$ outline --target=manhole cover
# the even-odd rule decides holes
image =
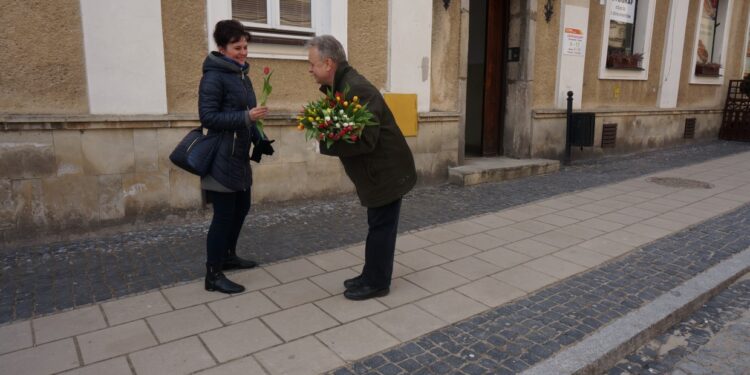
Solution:
[[[695,180],[681,178],[667,177],[652,177],[645,180],[653,183],[664,186],[678,188],[703,189],[709,189],[714,186],[706,182]]]

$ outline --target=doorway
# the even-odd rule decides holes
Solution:
[[[467,156],[492,156],[503,155],[503,134],[506,90],[505,67],[507,45],[509,0],[470,0],[468,68],[467,77],[465,151]]]

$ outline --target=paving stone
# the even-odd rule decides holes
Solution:
[[[304,336],[336,326],[340,323],[313,304],[307,304],[273,313],[265,316],[261,318],[271,329],[285,341],[291,341]]]
[[[31,326],[29,321],[27,321],[1,326],[0,327],[0,336],[3,340],[0,340],[0,354],[2,354],[30,347],[33,345],[32,331]]]
[[[373,322],[389,333],[399,340],[403,341],[415,338],[439,328],[447,324],[441,320],[418,308],[412,304],[408,304],[400,307],[377,314],[368,319]]]
[[[267,374],[253,357],[249,356],[209,369],[194,373],[197,375],[244,375],[248,374],[259,375],[265,375]]]
[[[475,280],[491,274],[493,274],[501,270],[501,268],[495,265],[472,256],[441,265],[441,267],[470,280]]]
[[[525,292],[509,285],[492,278],[487,277],[458,288],[456,290],[471,298],[488,306],[494,307],[514,299],[525,295]]]
[[[481,251],[471,246],[469,246],[456,241],[449,241],[440,244],[427,247],[426,250],[438,255],[446,259],[454,260],[466,257]]]
[[[495,214],[489,213],[491,214],[482,215],[469,219],[471,221],[490,228],[498,228],[510,225],[516,222],[515,220],[511,220],[507,218],[501,217]]]
[[[305,338],[272,348],[256,354],[258,361],[274,375],[312,375],[331,370],[344,364],[338,356],[312,336]]]
[[[315,301],[321,299],[329,297],[331,295],[308,280],[299,280],[297,281],[263,290],[263,293],[283,309]]]
[[[375,299],[353,302],[343,297],[343,295],[337,295],[326,299],[315,302],[315,304],[340,322],[345,323],[359,319],[376,313],[388,309],[384,304]]]
[[[399,343],[399,341],[377,326],[365,318],[316,334],[317,338],[330,348],[343,359],[347,361],[355,360],[382,351]]]
[[[80,366],[78,357],[73,339],[64,339],[0,356],[0,368],[4,374],[26,374],[33,375],[52,374]]]
[[[204,288],[204,283],[202,279],[200,282],[194,282],[187,284],[165,289],[161,291],[175,309],[179,309],[221,299],[227,297],[227,294],[206,291]]]
[[[609,256],[578,246],[573,246],[551,254],[556,257],[587,267],[594,267],[609,260]]]
[[[322,288],[330,294],[334,295],[341,294],[345,291],[345,287],[343,285],[344,280],[350,279],[359,275],[359,270],[356,272],[350,268],[349,268],[327,273],[309,278],[310,281]],[[395,264],[394,266],[394,272],[395,270]]]
[[[533,292],[558,280],[558,279],[554,277],[523,265],[520,265],[494,274],[493,273],[492,277],[526,292]]]
[[[500,247],[495,249],[484,252],[476,255],[477,258],[493,264],[503,269],[510,268],[528,261],[534,258],[529,256]]]
[[[402,278],[397,278],[392,281],[389,295],[382,297],[376,299],[391,308],[392,308],[429,296],[431,293],[406,280]]]
[[[152,374],[157,375],[185,374],[204,369],[213,366],[215,362],[196,336],[184,339],[130,354],[133,367],[138,374],[148,375]]]
[[[283,262],[266,267],[264,268],[277,279],[283,283],[285,283],[324,273],[325,271],[308,260],[303,258],[304,259],[299,259]]]
[[[88,364],[102,360],[119,356],[152,346],[157,345],[157,341],[152,334],[143,320],[139,320],[129,323],[82,335],[77,338],[84,364]]]
[[[232,324],[247,320],[274,312],[280,309],[269,299],[258,291],[236,296],[209,303],[208,306],[218,317],[224,324]]]
[[[402,234],[397,237],[396,249],[406,252],[422,248],[432,245],[434,243],[426,239],[422,238],[413,234]]]
[[[107,326],[99,306],[91,306],[80,309],[73,310],[66,312],[36,319],[32,322],[37,343],[44,343],[71,336],[104,328]]]
[[[468,245],[480,250],[489,250],[497,247],[501,245],[506,242],[497,238],[484,233],[477,233],[479,234],[471,235],[466,237],[460,238],[457,241]]]
[[[160,292],[153,292],[136,296],[104,303],[101,306],[105,314],[110,325],[115,325],[170,311],[173,309]]]
[[[416,272],[406,276],[404,278],[422,288],[434,294],[468,283],[469,280],[458,275],[450,272],[443,268],[439,267],[435,267],[425,270]]]
[[[146,319],[153,330],[158,340],[162,343],[189,336],[221,327],[223,325],[210,310],[206,305],[200,305],[150,317]]]
[[[550,255],[525,263],[524,266],[549,275],[559,279],[563,279],[586,270],[585,267],[569,262],[557,257]]]
[[[437,227],[429,229],[423,230],[413,233],[416,236],[423,239],[428,240],[434,243],[440,243],[456,239],[462,237],[462,234],[451,231],[446,229],[442,227]]]
[[[258,319],[251,320],[201,334],[200,337],[219,362],[223,363],[283,343],[273,332]]]
[[[395,260],[400,263],[414,270],[420,270],[432,267],[449,261],[447,259],[422,249],[394,256]]]
[[[101,362],[63,373],[60,375],[98,375],[102,374],[113,375],[132,375],[132,372],[128,363],[125,357],[119,357],[113,359]]]
[[[363,263],[361,259],[344,250],[337,250],[339,251],[330,252],[308,257],[307,259],[319,267],[327,271],[333,271],[354,266]]]
[[[452,323],[462,320],[479,313],[485,311],[488,307],[454,291],[448,291],[432,296],[416,302],[416,305],[436,316],[445,322]]]

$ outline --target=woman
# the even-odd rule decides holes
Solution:
[[[211,52],[204,61],[202,78],[199,89],[199,114],[202,125],[211,133],[221,133],[222,137],[217,154],[209,174],[201,179],[201,187],[205,192],[207,200],[213,207],[213,216],[207,237],[207,252],[205,290],[227,293],[239,293],[245,290],[243,286],[228,280],[221,270],[251,268],[257,266],[256,262],[238,257],[236,253],[236,244],[251,203],[250,192],[252,181],[249,152],[251,143],[255,144],[253,155],[256,162],[260,160],[260,152],[270,155],[273,151],[268,140],[262,140],[254,122],[267,116],[268,108],[256,106],[256,98],[248,76],[247,47],[250,37],[240,22],[233,20],[224,20],[217,23],[213,36],[219,51]]]

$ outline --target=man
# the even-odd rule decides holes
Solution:
[[[365,248],[365,265],[361,275],[345,281],[345,297],[352,300],[360,300],[387,295],[392,277],[396,237],[402,197],[415,186],[417,177],[413,156],[404,138],[382,96],[375,87],[347,63],[345,52],[340,42],[330,35],[322,35],[314,38],[307,43],[310,73],[321,86],[321,91],[325,93],[328,89],[343,93],[345,88],[349,87],[346,100],[351,100],[355,95],[374,114],[375,125],[365,127],[359,140],[354,143],[336,142],[328,149],[323,141],[319,146],[322,154],[339,157],[347,174],[354,184],[361,204],[367,208],[368,222],[368,231]]]

